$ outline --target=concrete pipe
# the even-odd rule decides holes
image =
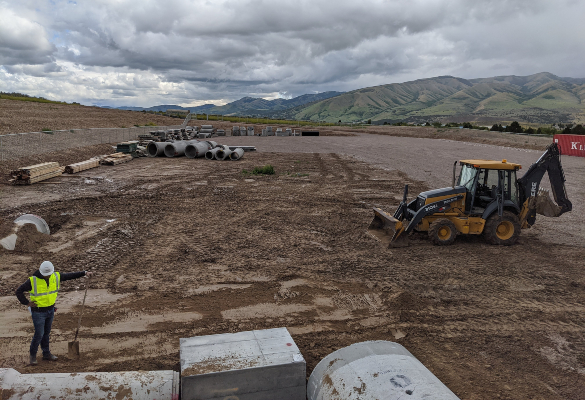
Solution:
[[[185,151],[185,156],[189,158],[197,158],[204,157],[206,152],[211,149],[211,145],[208,144],[210,143],[204,142],[199,142],[195,143],[192,143],[186,146]]]
[[[222,161],[225,160],[229,160],[232,153],[232,150],[228,149],[230,148],[226,146],[223,146],[223,148],[217,151],[216,155],[215,153],[215,158]]]
[[[179,157],[185,155],[185,150],[187,145],[197,143],[196,139],[191,141],[177,141],[172,143],[168,143],[164,148],[164,154],[168,157]]]
[[[204,129],[213,129],[213,125],[202,125],[201,127],[202,131]]]
[[[244,154],[244,150],[241,148],[236,148],[235,151],[234,149],[230,155],[230,159],[235,161],[240,159]]]
[[[397,343],[386,341],[368,341],[354,344],[336,351],[325,357],[314,369],[307,384],[307,400],[326,400],[354,398],[356,388],[360,389],[359,400],[387,399],[385,400],[413,399],[460,400],[457,396],[450,390],[404,347]]]
[[[154,157],[163,156],[164,154],[164,149],[168,142],[154,142],[152,141],[148,143],[147,148],[147,155],[150,157]]]
[[[171,370],[153,371],[94,372],[66,373],[49,373],[21,374],[14,369],[0,368],[0,386],[1,398],[6,400],[39,399],[69,399],[73,398],[82,399],[130,398],[148,400],[175,400],[179,399],[180,378],[179,373]]]
[[[217,147],[218,145],[218,143],[217,142],[208,140],[209,141],[204,141],[207,142],[209,145],[210,143],[211,149],[212,149]]]
[[[216,153],[222,149],[218,147],[207,151],[205,154],[205,158],[209,160],[217,159],[216,158]]]

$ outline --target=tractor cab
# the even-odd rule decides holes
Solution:
[[[522,165],[507,162],[506,160],[499,161],[483,160],[461,160],[459,163],[461,167],[457,185],[466,189],[465,206],[465,213],[472,216],[481,216],[485,214],[489,214],[500,205],[517,214],[520,212],[520,207],[519,190],[516,172]]]

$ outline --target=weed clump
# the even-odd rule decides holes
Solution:
[[[242,170],[242,173],[246,175],[250,174],[255,175],[271,175],[275,174],[275,171],[273,166],[269,164],[266,165],[261,167],[256,167],[251,171],[246,170],[246,169]]]

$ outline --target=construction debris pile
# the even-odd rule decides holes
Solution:
[[[60,166],[58,162],[46,162],[40,164],[19,168],[19,169],[11,172],[12,179],[9,182],[14,185],[27,185],[42,181],[61,175],[65,168]]]

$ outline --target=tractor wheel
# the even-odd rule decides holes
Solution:
[[[453,243],[455,239],[457,234],[457,230],[454,224],[448,219],[442,218],[444,219],[439,219],[430,224],[428,232],[429,237],[432,243],[436,245],[449,245]]]
[[[497,212],[492,214],[486,221],[483,233],[487,242],[491,244],[508,246],[515,244],[520,234],[521,226],[518,217],[513,213],[509,211],[504,211],[502,216],[500,217]]]

